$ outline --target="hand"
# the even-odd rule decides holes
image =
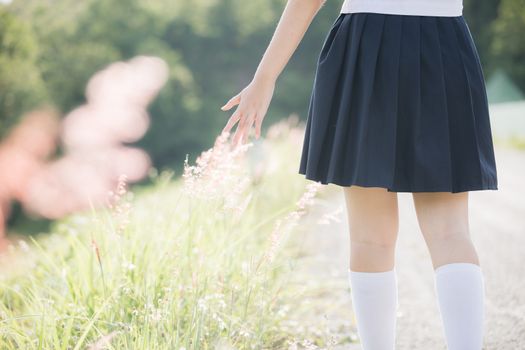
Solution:
[[[239,105],[221,132],[229,131],[239,120],[239,123],[233,136],[232,141],[235,145],[243,143],[248,140],[252,125],[255,121],[255,135],[258,140],[261,133],[261,128],[262,122],[265,116],[272,98],[275,86],[274,80],[257,80],[255,79],[239,93],[230,99],[225,105],[221,107],[221,110],[226,111],[230,109],[235,105]]]

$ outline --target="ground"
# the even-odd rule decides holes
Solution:
[[[496,146],[499,191],[471,191],[469,195],[469,205],[471,233],[485,277],[486,293],[486,309],[484,350],[511,350],[525,349],[525,268],[523,251],[525,247],[525,152]],[[334,185],[330,185],[301,223],[306,229],[301,234],[300,257],[297,261],[294,282],[315,286],[302,303],[305,307],[301,318],[306,329],[323,329],[317,333],[327,332],[340,340],[340,344],[331,349],[361,349],[357,338],[350,297],[350,292],[346,270],[349,253],[349,240],[346,215],[342,190]],[[434,278],[431,260],[418,226],[411,193],[398,193],[400,226],[396,255],[396,268],[398,272],[399,306],[396,350],[412,350],[416,349],[435,350],[446,349],[443,331],[434,290]],[[323,216],[334,213],[334,219],[327,224],[321,224]]]

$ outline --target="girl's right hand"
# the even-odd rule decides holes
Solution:
[[[248,140],[252,125],[255,121],[255,135],[258,140],[260,138],[262,122],[265,116],[272,98],[275,87],[275,81],[270,79],[267,80],[254,78],[243,90],[229,100],[221,109],[224,111],[230,110],[234,105],[239,105],[228,121],[222,132],[228,131],[229,132],[235,123],[239,122],[231,142],[236,145],[239,143],[242,144]]]

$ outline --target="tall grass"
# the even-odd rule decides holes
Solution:
[[[287,349],[289,336],[281,326],[285,307],[281,294],[286,285],[286,260],[280,249],[321,186],[304,180],[297,173],[298,162],[290,160],[290,154],[298,152],[297,139],[302,131],[282,121],[271,128],[263,141],[231,151],[225,144],[225,134],[218,138],[213,148],[201,154],[193,166],[186,161],[184,175],[174,180],[174,173],[164,172],[157,176],[153,187],[128,189],[125,177],[121,178],[117,189],[108,196],[108,207],[74,215],[55,223],[51,233],[12,245],[9,253],[3,255],[0,282],[0,349]]]

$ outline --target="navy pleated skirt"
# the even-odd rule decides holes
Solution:
[[[488,189],[497,190],[497,176],[486,91],[480,60],[470,31],[463,16],[452,17],[400,15],[365,13],[341,13],[330,28],[319,55],[308,112],[299,170],[306,178],[324,184],[332,183],[343,186],[383,187],[392,192],[457,192]]]

